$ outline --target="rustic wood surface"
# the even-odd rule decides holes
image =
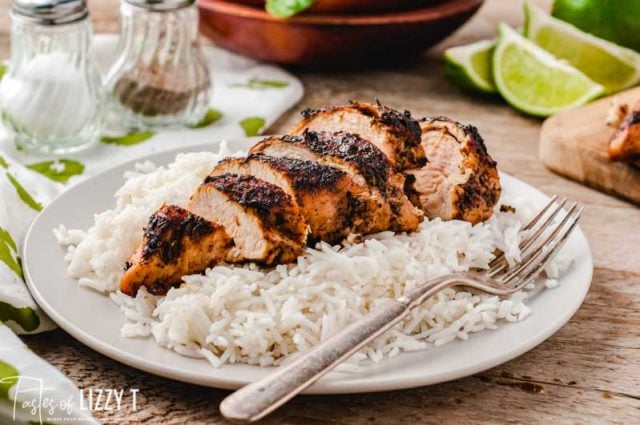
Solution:
[[[562,112],[546,120],[541,127],[540,142],[540,157],[543,163],[553,171],[587,185],[630,201],[636,205],[640,205],[640,168],[620,162],[612,162],[608,155],[608,145],[616,127],[607,124],[608,115],[613,103],[620,105],[635,105],[640,97],[640,87],[636,87],[599,100],[579,108]]]
[[[639,244],[640,210],[631,205],[555,175],[548,171],[538,159],[538,141],[541,122],[518,114],[498,100],[471,97],[448,84],[441,76],[441,54],[444,47],[494,36],[497,23],[503,20],[515,26],[522,23],[521,1],[489,0],[467,26],[426,55],[416,64],[396,70],[366,70],[346,72],[296,72],[305,84],[306,94],[299,106],[314,107],[354,99],[379,99],[395,107],[406,108],[418,115],[443,114],[478,126],[501,169],[549,193],[558,193],[586,204],[582,226],[591,244],[596,267],[591,289],[585,302],[572,320],[553,337],[519,358],[483,373],[453,382],[428,387],[376,394],[299,397],[267,420],[269,424],[321,424],[538,423],[611,423],[630,424],[640,422],[640,253]],[[139,411],[96,412],[97,419],[110,424],[223,424],[217,408],[226,391],[202,388],[155,377],[117,363],[83,346],[61,331],[25,338],[31,348],[65,373],[81,388],[136,388],[140,390]],[[90,0],[96,31],[112,32],[117,30],[117,6],[114,0]],[[6,55],[8,47],[8,0],[0,0],[0,54]],[[296,120],[295,112],[289,112],[270,131],[283,131]],[[548,8],[550,1],[539,1]]]

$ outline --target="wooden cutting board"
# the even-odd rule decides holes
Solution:
[[[614,129],[605,125],[612,100],[617,97],[618,102],[635,104],[640,98],[640,87],[638,87],[604,98],[580,108],[564,111],[549,118],[542,125],[539,150],[540,158],[547,167],[557,173],[599,190],[627,200],[640,206],[640,168],[617,162],[610,161],[607,153],[608,143]]]

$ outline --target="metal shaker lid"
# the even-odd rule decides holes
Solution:
[[[81,20],[88,16],[88,10],[86,0],[14,0],[12,11],[14,16],[18,18],[22,18],[32,22],[47,25],[54,25],[65,24]]]
[[[124,0],[126,3],[153,11],[169,11],[189,6],[196,2],[194,0]]]

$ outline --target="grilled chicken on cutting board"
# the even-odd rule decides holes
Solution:
[[[302,112],[303,118],[300,123],[290,130],[290,134],[299,135],[308,130],[333,132],[342,131],[347,133],[356,134],[376,145],[388,158],[398,170],[422,167],[426,162],[425,153],[421,146],[421,131],[418,123],[408,111],[400,112],[382,105],[358,102],[353,102],[348,105],[315,110],[307,109]]]
[[[640,102],[638,102],[628,113],[623,119],[619,126],[611,138],[608,151],[610,159],[617,161],[636,162],[640,161]]]
[[[175,205],[164,205],[153,214],[144,230],[143,240],[127,264],[125,273],[121,281],[120,289],[123,293],[134,296],[141,286],[145,286],[150,293],[163,294],[185,275],[202,272],[207,268],[224,261],[233,245],[233,241],[222,225],[204,218]]]
[[[422,134],[422,146],[429,161],[424,167],[406,171],[407,177],[406,192],[414,204],[420,207],[430,219],[439,217],[444,220],[460,219],[476,224],[490,218],[501,193],[501,186],[496,164],[487,152],[484,142],[474,126],[463,125],[448,118],[440,117],[427,119],[420,123]]]
[[[336,243],[353,234],[369,234],[383,231],[408,232],[416,231],[423,218],[461,219],[476,223],[489,218],[500,195],[500,184],[495,162],[491,159],[476,129],[445,118],[435,118],[418,122],[407,112],[402,113],[380,105],[354,102],[350,105],[303,112],[304,118],[288,135],[266,138],[251,148],[248,157],[223,159],[193,194],[186,209],[165,205],[152,216],[140,246],[130,260],[121,284],[121,291],[133,296],[142,285],[155,294],[163,294],[181,281],[183,275],[198,273],[218,263],[254,262],[267,266],[295,261],[307,245],[320,241]]]

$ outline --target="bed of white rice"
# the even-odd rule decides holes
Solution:
[[[265,270],[249,264],[243,267],[221,265],[208,270],[204,275],[185,276],[183,286],[170,290],[165,297],[154,296],[141,289],[135,299],[121,294],[118,288],[124,264],[141,240],[143,227],[151,213],[164,202],[185,205],[190,195],[219,159],[229,154],[224,146],[219,153],[180,154],[168,167],[156,167],[147,161],[126,175],[126,182],[116,195],[116,207],[95,216],[95,225],[86,231],[61,227],[54,231],[60,243],[68,247],[68,273],[81,284],[109,295],[129,321],[122,328],[123,337],[152,337],[160,345],[184,355],[205,358],[216,366],[226,363],[277,364],[289,355],[306,350],[329,337],[376,307],[410,290],[430,277],[476,268],[486,268],[497,248],[504,251],[511,262],[519,258],[518,240],[521,224],[537,207],[511,193],[504,193],[500,203],[515,207],[516,213],[497,212],[487,223],[473,226],[465,222],[433,220],[424,222],[419,233],[398,236],[388,232],[366,237],[362,243],[333,246],[322,244],[310,249],[294,264]],[[409,351],[425,349],[432,344],[441,345],[456,339],[467,339],[470,333],[496,328],[501,324],[525,319],[531,312],[525,304],[526,292],[519,292],[507,300],[448,288],[429,300],[393,329],[377,339],[350,360],[350,364],[360,364]],[[547,271],[546,287],[558,285],[556,278],[567,262],[557,260]]]

